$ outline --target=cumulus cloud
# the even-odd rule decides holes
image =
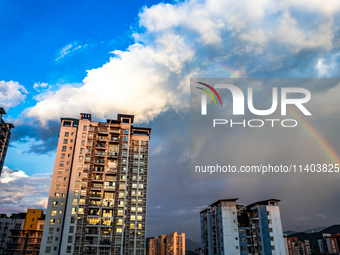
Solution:
[[[50,187],[52,172],[44,175],[38,175],[28,176],[24,171],[20,170],[16,170],[10,169],[6,166],[4,166],[0,180],[0,211],[7,213],[18,212],[24,212],[27,208],[31,208],[34,206],[37,208],[45,209]]]
[[[24,101],[28,92],[24,86],[19,84],[18,82],[12,81],[7,82],[5,81],[0,81],[0,96],[1,106],[7,108],[14,107]]]
[[[168,4],[161,3],[150,7],[144,7],[139,14],[138,26],[142,29],[134,29],[133,36],[135,42],[124,51],[113,51],[114,56],[110,58],[109,62],[96,69],[89,70],[81,85],[61,86],[59,90],[43,94],[35,106],[28,110],[27,116],[39,119],[44,125],[49,120],[55,120],[62,116],[77,117],[80,112],[90,112],[99,118],[114,117],[116,113],[128,112],[136,115],[137,122],[148,122],[169,109],[188,110],[189,77],[197,76],[234,76],[247,76],[258,75],[262,73],[282,71],[281,75],[289,75],[288,70],[294,75],[294,70],[315,63],[313,76],[326,73],[324,61],[317,65],[320,53],[333,50],[338,40],[336,32],[337,27],[333,17],[340,5],[331,1],[301,1],[297,3],[287,0],[276,3],[266,0],[257,1],[245,0],[236,2],[228,0],[221,1],[213,0],[200,1],[194,0],[187,1]],[[295,60],[307,51],[315,51],[315,60],[304,63],[299,61],[299,66],[292,66]],[[81,46],[74,42],[60,49],[57,59],[61,59]],[[314,19],[306,24],[304,15],[311,15]]]
[[[36,91],[41,92],[41,89],[44,89],[48,87],[48,83],[44,83],[36,82],[38,83],[34,83],[33,87]]]

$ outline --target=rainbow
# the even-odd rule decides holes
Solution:
[[[301,123],[302,124],[298,126],[302,126],[314,140],[327,156],[330,159],[336,164],[340,164],[340,158],[337,152],[336,151],[323,136],[319,131],[303,118],[289,109],[286,111]],[[242,73],[242,71],[236,69],[228,65],[219,63],[214,65],[218,69],[224,72],[225,75],[226,71],[230,77],[231,78],[248,78],[247,76]],[[257,84],[248,83],[253,87],[259,90],[262,90],[263,88]]]
[[[336,151],[335,150],[322,135],[319,131],[303,118],[302,118],[296,113],[292,110],[288,110],[288,113],[291,115],[300,122],[302,126],[317,143],[328,157],[330,159],[336,164],[340,164],[340,158]]]

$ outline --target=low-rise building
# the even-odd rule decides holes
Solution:
[[[13,214],[9,217],[5,214],[0,215],[0,232],[1,236],[0,247],[0,254],[15,255],[38,255],[39,253],[43,229],[44,225],[45,216],[42,209],[28,209],[27,213],[23,213]]]

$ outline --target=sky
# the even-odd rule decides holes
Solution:
[[[145,1],[27,1],[19,2],[6,0],[0,2],[0,46],[2,50],[0,57],[0,102],[7,112],[4,120],[13,123],[15,127],[6,159],[0,187],[0,212],[8,213],[21,211],[30,207],[44,208],[49,190],[61,117],[78,117],[80,112],[91,113],[95,121],[103,121],[107,118],[115,118],[117,113],[135,114],[136,125],[152,127],[150,150],[148,188],[147,236],[156,236],[174,231],[185,232],[188,238],[199,241],[199,211],[220,198],[239,197],[242,204],[269,198],[273,195],[282,200],[281,205],[282,222],[284,230],[301,230],[339,223],[335,212],[340,210],[338,200],[339,189],[335,184],[336,178],[322,182],[311,180],[309,184],[299,178],[286,183],[281,180],[266,181],[258,179],[190,179],[189,164],[190,147],[189,96],[189,81],[191,77],[248,78],[322,78],[339,77],[339,20],[340,2],[329,0],[233,1],[229,0]],[[337,90],[336,84],[317,89],[321,93],[333,95]],[[336,135],[339,129],[336,123],[329,127],[329,133]]]

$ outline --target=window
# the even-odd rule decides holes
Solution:
[[[52,243],[52,238],[54,237],[50,236],[47,238],[47,243]]]
[[[83,154],[84,152],[84,148],[81,148],[80,150],[80,154]]]
[[[61,183],[62,179],[62,177],[57,177],[57,182],[60,183]]]
[[[137,221],[142,221],[142,215],[137,215]]]
[[[83,127],[83,131],[87,131],[87,125],[84,125]]]
[[[123,219],[118,219],[117,224],[118,225],[120,225],[121,226],[123,222]]]
[[[272,214],[271,213],[270,211],[267,211],[267,214],[268,216]]]
[[[56,207],[58,206],[58,201],[53,201],[53,205],[51,206]]]
[[[46,246],[45,253],[50,253],[51,251],[51,247],[50,246]]]
[[[272,220],[270,218],[268,221],[268,224],[272,224]]]
[[[74,190],[74,196],[78,196],[79,194],[79,190],[77,189],[78,190]]]
[[[64,159],[66,154],[62,153],[64,154],[61,154],[61,159]]]
[[[68,143],[68,139],[64,139],[63,142],[63,144],[67,144]]]
[[[70,223],[75,223],[75,217],[73,215],[70,220]],[[70,233],[71,233],[71,232],[70,231]],[[73,232],[72,231],[72,233],[73,233]]]
[[[234,232],[237,232],[237,229],[234,229]]]
[[[79,199],[75,198],[73,199],[73,203],[71,204],[76,205],[78,204],[78,200]]]
[[[274,250],[275,250],[275,246],[271,246],[271,249]]]
[[[130,218],[131,221],[135,221],[135,215],[131,215]]]
[[[72,211],[71,212],[72,214],[76,214],[76,207],[72,207]]]
[[[52,210],[51,215],[52,216],[56,216],[57,212],[57,210]]]
[[[51,219],[50,221],[50,225],[55,225],[55,219]]]
[[[49,234],[53,234],[54,230],[54,228],[49,228]]]
[[[85,138],[86,137],[86,133],[82,133],[82,138]]]
[[[274,241],[274,237],[270,237],[270,240],[273,241]]]
[[[122,233],[122,228],[117,228],[116,231],[116,233]]]
[[[66,254],[67,253],[71,253],[72,247],[73,246],[67,246]]]
[[[60,193],[55,193],[54,196],[54,198],[58,199],[60,197]]]
[[[85,146],[85,140],[81,140],[81,146]]]
[[[269,232],[273,232],[273,229],[271,228],[269,228]]]
[[[59,175],[62,175],[63,173],[63,169],[59,169],[58,172]]]
[[[59,219],[58,218],[57,223],[61,223],[61,219]]]
[[[63,166],[62,167],[64,166],[64,161],[60,161],[59,166]]]
[[[63,152],[66,152],[67,147],[65,146],[63,146],[62,149]]]
[[[65,132],[64,136],[67,137],[69,137],[69,132]]]
[[[68,236],[68,243],[72,243],[73,239],[73,236]]]

